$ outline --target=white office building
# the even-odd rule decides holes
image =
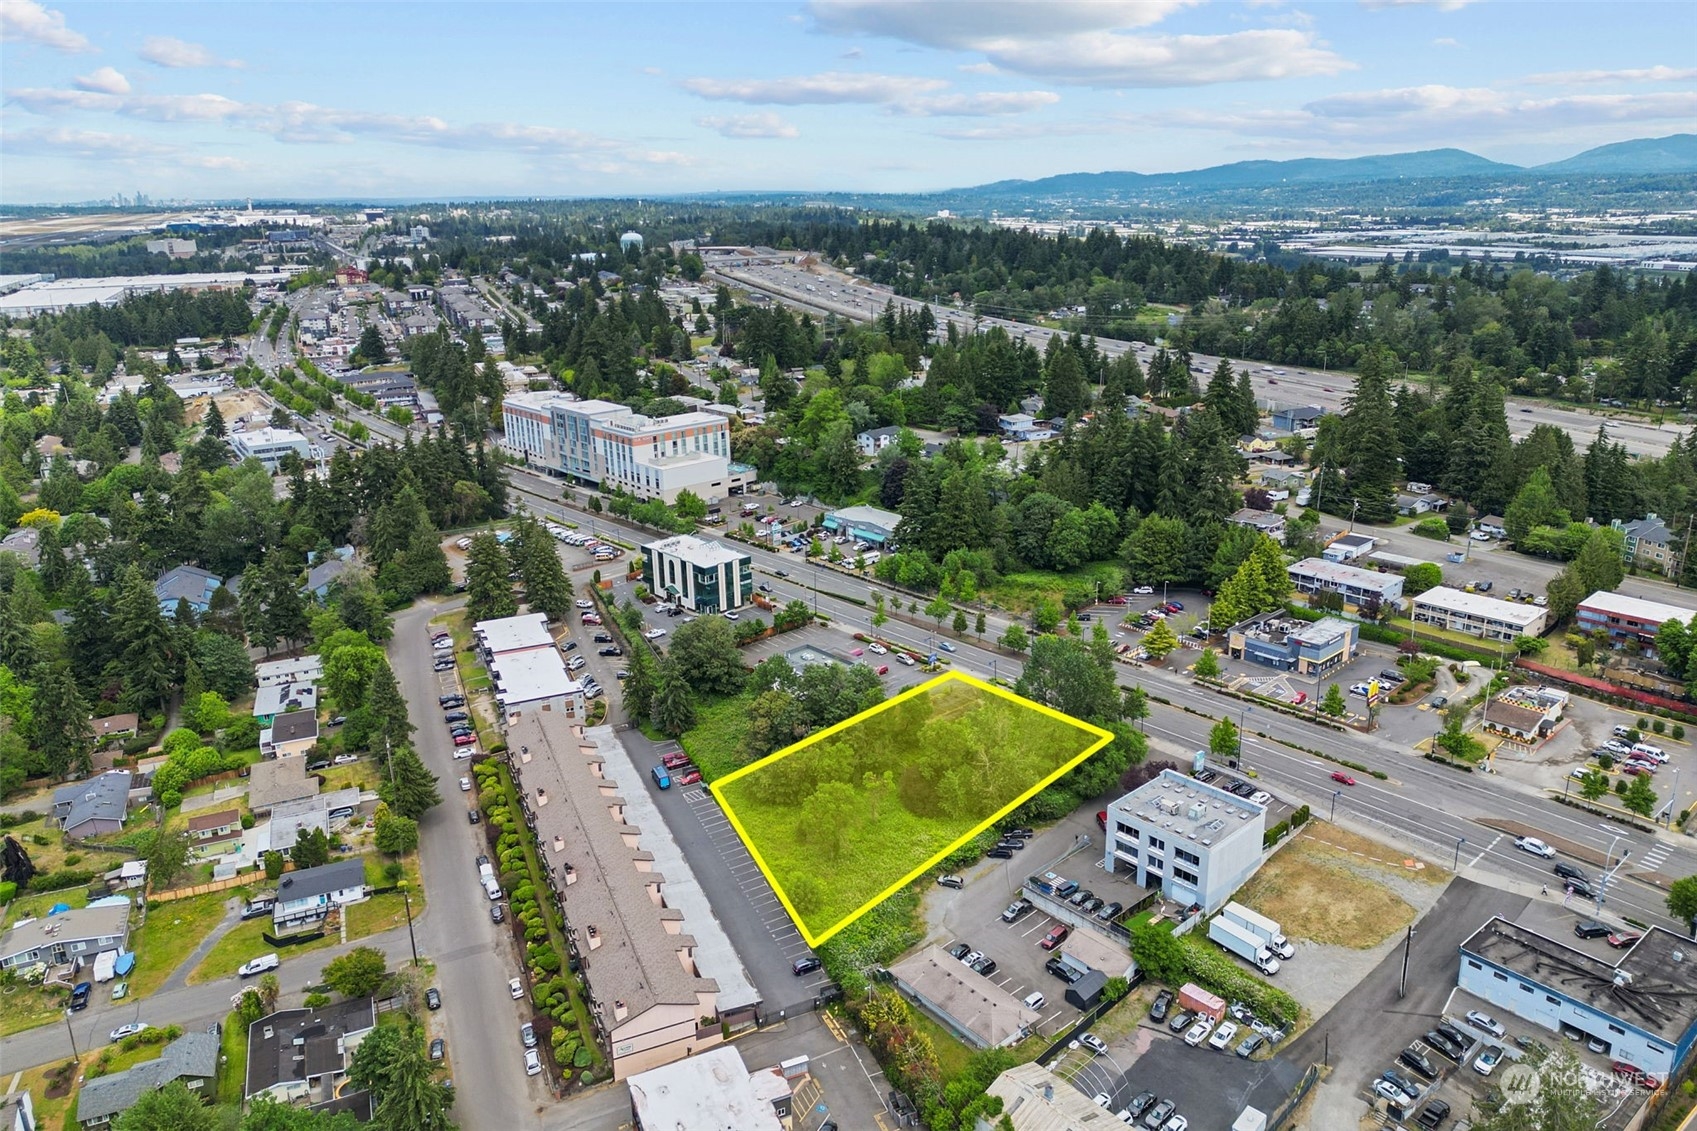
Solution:
[[[1413,620],[1490,640],[1511,641],[1521,635],[1534,636],[1542,634],[1547,622],[1547,609],[1536,605],[1501,600],[1440,585],[1415,596],[1412,601]]]
[[[276,472],[283,457],[290,452],[295,452],[304,462],[313,459],[312,447],[306,437],[299,432],[288,429],[267,427],[252,431],[231,433],[227,439],[238,460],[257,459],[272,473]]]
[[[643,546],[644,582],[655,595],[701,613],[717,613],[739,608],[753,600],[752,558],[749,554],[729,548],[721,543],[688,535],[680,535]]]
[[[1224,905],[1263,862],[1264,807],[1172,770],[1164,770],[1159,777],[1109,805],[1103,866],[1108,873],[1130,873],[1138,885],[1160,888],[1164,896],[1185,905],[1199,904],[1209,913]]]

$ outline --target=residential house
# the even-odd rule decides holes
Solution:
[[[1448,505],[1448,500],[1433,494],[1400,493],[1395,497],[1399,515],[1408,516],[1417,516],[1444,510]]]
[[[101,749],[118,740],[136,735],[139,722],[138,713],[129,712],[104,717],[91,720],[95,743],[95,749]]]
[[[1005,439],[1017,441],[1033,441],[1051,439],[1055,433],[1047,422],[1037,420],[1029,413],[1003,414],[998,417],[998,424]]]
[[[99,954],[109,951],[122,951],[127,941],[132,905],[127,896],[108,896],[90,903],[87,907],[67,910],[39,918],[22,918],[0,935],[0,971],[42,963],[50,966],[91,965]]]
[[[887,426],[857,433],[856,442],[865,457],[872,457],[894,442],[900,431],[900,427]]]
[[[309,568],[301,591],[323,600],[328,594],[331,584],[339,578],[359,570],[353,546],[344,546],[335,549],[327,556]]]
[[[211,1032],[188,1032],[167,1044],[157,1058],[142,1062],[127,1070],[88,1079],[83,1084],[76,1101],[77,1119],[84,1130],[109,1126],[148,1092],[158,1090],[175,1081],[180,1081],[189,1089],[211,1098],[220,1054],[220,1038]]]
[[[1371,536],[1362,534],[1342,534],[1331,541],[1322,552],[1322,557],[1328,561],[1340,563],[1357,559],[1373,550],[1377,540]]]
[[[1290,406],[1274,410],[1271,414],[1271,424],[1275,430],[1292,433],[1315,427],[1318,420],[1326,413],[1322,407],[1310,405]]]
[[[1284,516],[1270,511],[1263,511],[1250,508],[1244,508],[1237,511],[1229,517],[1228,521],[1233,524],[1244,526],[1254,529],[1276,540],[1283,537],[1286,525]]]
[[[281,804],[317,795],[320,788],[320,778],[306,773],[304,758],[287,758],[260,761],[251,766],[248,782],[248,806],[257,815],[265,815]]]
[[[335,1099],[358,1043],[375,1027],[376,1013],[374,998],[358,998],[316,1008],[279,1011],[253,1022],[248,1029],[248,1056],[244,1093],[248,1102],[264,1094],[286,1104],[306,1100],[321,1104]]]
[[[161,613],[169,618],[174,614],[180,601],[186,601],[196,615],[203,615],[209,610],[212,594],[224,584],[217,576],[197,566],[182,565],[164,571],[155,582],[155,592]]]
[[[262,728],[273,726],[278,715],[295,711],[317,711],[317,690],[311,683],[273,683],[258,687],[252,711],[254,717]]]
[[[323,668],[321,657],[315,654],[260,663],[255,668],[258,685],[262,687],[275,683],[315,683],[322,678]]]
[[[350,787],[280,802],[271,807],[269,820],[256,830],[256,853],[271,851],[286,852],[296,844],[302,832],[321,831],[327,834],[346,825],[357,816],[363,800],[359,788]]]
[[[228,850],[232,842],[239,844],[242,839],[241,813],[239,809],[229,809],[215,812],[195,815],[190,817],[187,830],[194,850],[201,856],[219,855]]]
[[[142,860],[126,861],[117,868],[104,873],[102,877],[106,884],[108,891],[113,892],[125,890],[139,890],[145,888],[147,869],[146,861]]]
[[[364,860],[354,858],[300,871],[286,873],[279,882],[276,902],[273,908],[273,929],[279,935],[296,933],[315,927],[322,922],[332,909],[363,901],[370,895],[365,880]]]
[[[318,735],[318,723],[316,710],[300,709],[276,715],[270,727],[262,730],[260,738],[260,746],[263,757],[284,758],[293,755],[302,754],[316,743]]]
[[[1613,521],[1612,527],[1624,535],[1623,557],[1629,565],[1650,569],[1667,576],[1678,577],[1683,567],[1683,549],[1680,541],[1656,514],[1650,512],[1646,517],[1629,522]]]
[[[11,553],[17,556],[22,564],[30,568],[37,568],[39,564],[39,550],[40,530],[36,527],[24,527],[6,534],[0,541],[0,553]]]
[[[121,831],[127,818],[133,775],[128,770],[114,770],[57,789],[54,794],[53,817],[68,838],[79,839]]]
[[[1505,520],[1499,515],[1487,515],[1478,519],[1475,525],[1479,531],[1498,538],[1506,537]]]

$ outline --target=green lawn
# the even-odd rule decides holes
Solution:
[[[221,1103],[240,1103],[244,1096],[247,1055],[247,1031],[239,1022],[236,1014],[233,1012],[225,1018],[221,1042],[221,1054],[216,1082],[217,1098]]]
[[[956,1035],[933,1019],[931,1015],[914,1005],[910,1011],[914,1029],[928,1036],[932,1044],[940,1071],[941,1080],[954,1080],[967,1070],[974,1051]]]
[[[1064,593],[1074,592],[1088,601],[1098,594],[1105,596],[1120,592],[1125,583],[1123,571],[1112,562],[1094,562],[1067,573],[1048,571],[1024,571],[1006,575],[984,595],[1000,606],[1019,613],[1031,612],[1041,598],[1046,597],[1055,603],[1058,613]]]
[[[710,782],[727,775],[743,765],[742,750],[748,727],[748,711],[753,697],[746,692],[697,706],[697,725],[679,740],[685,751],[702,771],[704,780]]]
[[[364,938],[406,925],[406,899],[397,891],[377,894],[366,901],[344,909],[350,939]],[[426,904],[425,889],[420,881],[416,855],[403,859],[403,881],[409,884],[412,914],[415,921],[424,911]],[[383,858],[372,857],[367,859],[367,880],[374,886],[387,886],[388,882],[382,875]]]
[[[56,1021],[61,1018],[68,1002],[69,992],[63,989],[45,989],[18,981],[0,988],[0,1038]]]
[[[881,705],[771,761],[727,778],[713,788],[817,944],[899,885],[915,877],[1087,753],[1107,743],[1105,734],[1021,700],[952,676]]]
[[[242,964],[276,949],[262,937],[270,929],[271,921],[266,917],[239,924],[221,938],[188,977],[188,984],[198,984],[233,977]],[[285,960],[299,955],[340,944],[339,933],[331,932],[311,942],[276,951]]]
[[[131,997],[144,998],[158,989],[175,969],[183,963],[224,918],[226,901],[239,895],[239,888],[157,904],[147,913],[146,920],[132,938],[132,947],[137,955],[137,964],[129,979]]]

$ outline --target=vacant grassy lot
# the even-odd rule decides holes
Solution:
[[[748,727],[748,710],[752,702],[752,696],[740,693],[698,707],[696,726],[679,740],[686,752],[702,771],[704,780],[712,782],[731,773],[742,765],[742,750]]]
[[[240,898],[240,888],[155,905],[132,940],[132,946],[137,955],[137,964],[130,977],[130,995],[138,998],[145,997],[158,989],[224,919],[228,900]]]
[[[1388,876],[1387,865],[1304,835],[1269,861],[1237,894],[1236,900],[1276,920],[1289,937],[1357,949],[1369,949],[1407,926],[1415,918],[1415,909],[1396,894],[1377,876]]]
[[[957,676],[947,676],[910,691],[778,755],[728,777],[714,787],[814,944],[822,941],[900,885],[913,878],[1108,738],[1107,733]]]
[[[189,984],[199,984],[225,978],[233,978],[241,965],[259,956],[277,950],[262,937],[271,928],[270,918],[260,918],[236,925],[217,942],[187,978]],[[340,943],[339,934],[332,931],[318,940],[276,951],[285,959]]]

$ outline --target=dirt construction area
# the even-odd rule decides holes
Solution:
[[[1237,893],[1236,900],[1274,919],[1297,949],[1294,959],[1284,964],[1275,982],[1292,995],[1317,1019],[1375,966],[1408,926],[1438,899],[1451,877],[1447,871],[1337,826],[1313,819]]]

